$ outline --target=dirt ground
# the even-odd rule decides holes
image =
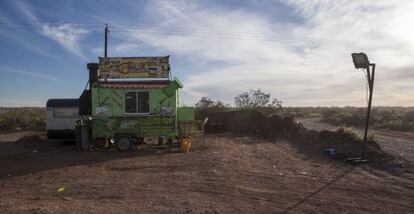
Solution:
[[[91,152],[81,152],[76,150],[74,145],[45,140],[44,133],[0,134],[0,213],[259,213],[414,213],[414,176],[412,171],[397,175],[371,168],[367,165],[352,165],[322,156],[318,157],[304,153],[292,144],[283,140],[271,141],[248,137],[239,137],[229,134],[211,134],[206,136],[204,141],[199,141],[188,154],[166,151],[144,150],[125,153],[99,151]],[[16,141],[24,135],[41,134],[41,139],[32,138]]]

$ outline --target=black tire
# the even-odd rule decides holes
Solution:
[[[137,146],[138,145],[141,145],[145,143],[144,140],[144,138],[142,137],[138,137],[136,141]]]
[[[172,146],[173,145],[173,141],[172,138],[168,138],[167,143],[168,146]]]
[[[161,137],[159,137],[158,140],[158,145],[160,146],[164,145],[164,139]]]
[[[116,145],[115,145],[118,151],[119,151],[123,152],[132,150],[133,144],[133,143],[130,138],[126,137],[118,137],[116,141]]]

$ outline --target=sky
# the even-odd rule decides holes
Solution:
[[[106,22],[110,27],[108,56],[170,56],[172,74],[183,82],[184,87],[180,92],[180,104],[193,105],[203,96],[233,104],[235,96],[250,89],[258,89],[271,93],[272,97],[281,100],[285,106],[366,106],[366,79],[363,71],[354,68],[351,56],[352,52],[366,52],[371,63],[376,63],[376,70],[373,106],[414,106],[414,1],[410,0],[334,0],[245,0],[165,1],[161,0],[145,1],[94,1],[90,0],[40,1],[1,0],[0,8],[0,106],[44,106],[48,98],[78,98],[87,83],[88,73],[85,63],[98,61],[98,57],[103,55],[104,26]]]

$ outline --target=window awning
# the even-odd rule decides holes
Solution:
[[[105,88],[122,88],[141,89],[162,88],[169,84],[169,82],[168,80],[156,81],[152,80],[150,81],[102,81],[98,82],[99,86]]]

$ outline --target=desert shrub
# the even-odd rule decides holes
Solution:
[[[414,121],[414,111],[409,111],[407,112],[406,112],[404,116],[404,120],[410,121]]]
[[[0,131],[28,130],[45,130],[45,112],[44,108],[2,108],[0,115]]]
[[[219,100],[215,101],[207,97],[202,97],[195,105],[195,115],[196,119],[204,119],[208,117],[212,114],[218,112],[223,112],[230,108],[229,105],[228,105],[223,102]]]
[[[386,129],[402,131],[414,131],[414,112],[412,108],[396,107],[377,107],[372,109],[370,119],[370,126],[377,128]],[[361,127],[365,126],[366,114],[366,108],[348,107],[342,108],[329,108],[322,112],[323,120],[324,121],[334,125],[339,125]]]
[[[238,95],[234,98],[235,100],[234,102],[236,107],[241,108],[261,108],[266,107],[277,108],[281,108],[282,106],[282,101],[279,100],[275,98],[270,103],[271,95],[272,94],[264,92],[260,89],[255,90],[251,89],[250,90],[249,92],[245,92]]]
[[[282,137],[287,137],[291,135],[296,135],[299,131],[305,129],[301,124],[297,122],[291,117],[276,115],[270,117],[257,110],[245,109],[237,109],[237,110],[222,112],[217,112],[209,116],[209,120],[206,127],[210,128],[212,129],[205,129],[209,132],[214,132],[217,124],[223,124],[219,128],[223,129],[223,131],[229,131],[235,134],[240,135],[253,135],[257,137],[265,138]]]
[[[335,132],[344,137],[344,138],[349,140],[350,142],[361,143],[363,142],[363,137],[355,128],[347,126],[343,126],[343,127],[338,128]],[[369,134],[367,138],[367,143],[374,143],[375,141],[375,135],[373,134]]]
[[[322,116],[322,112],[329,110],[327,109],[332,109],[329,107],[284,107],[278,111],[278,114],[286,116],[299,117],[320,117]]]
[[[351,127],[341,127],[336,130],[336,132],[340,134],[345,138],[349,139],[352,142],[360,143],[363,142],[363,139],[356,130]]]

